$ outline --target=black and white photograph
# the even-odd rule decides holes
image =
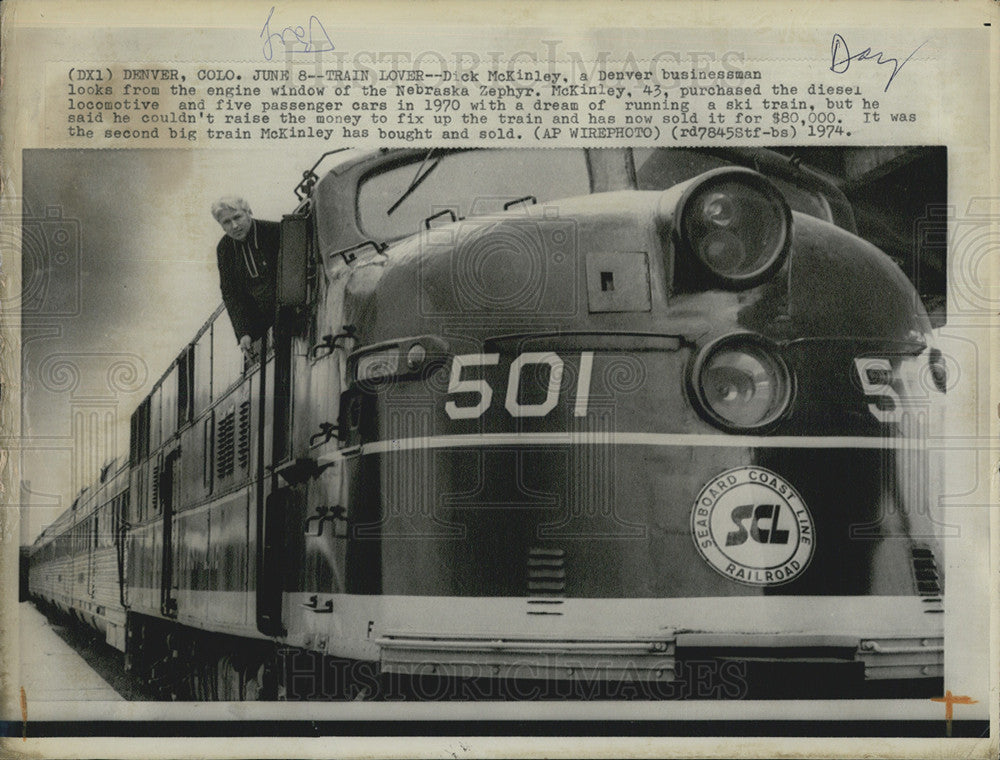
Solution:
[[[990,345],[995,319],[996,219],[973,177],[970,145],[938,130],[939,105],[897,105],[948,46],[919,36],[880,54],[853,27],[829,26],[819,67],[780,81],[748,51],[584,58],[574,43],[534,34],[560,65],[453,53],[454,69],[348,53],[329,12],[265,8],[255,34],[257,64],[141,63],[135,52],[45,63],[44,139],[18,146],[14,188],[1,197],[4,338],[5,419],[5,530],[17,540],[4,543],[4,742],[108,737],[205,738],[203,757],[226,751],[227,737],[508,738],[513,755],[532,754],[514,738],[828,737],[840,757],[835,739],[989,741],[990,623],[990,534],[994,533]],[[614,50],[628,35],[604,29],[595,42]],[[447,755],[455,745],[412,745],[415,754]],[[641,30],[635,49],[657,49],[654,31]],[[370,755],[405,755],[405,744]]]
[[[26,151],[23,358],[26,421],[58,445],[26,454],[27,566],[28,596],[40,610],[95,629],[116,652],[116,665],[163,700],[929,697],[942,691],[944,577],[940,562],[943,521],[934,512],[942,474],[919,437],[938,421],[949,379],[932,327],[946,322],[943,247],[912,245],[913,212],[945,205],[946,150],[932,146],[869,149],[342,150],[317,162],[298,185],[285,183],[285,211],[258,219],[249,200],[212,183],[194,152],[185,171],[168,152]],[[167,230],[155,209],[180,205],[203,218]],[[65,509],[40,507],[77,478]],[[116,188],[124,203],[111,207],[95,188]],[[210,158],[219,173],[245,157]]]

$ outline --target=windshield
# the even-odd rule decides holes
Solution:
[[[559,199],[589,194],[590,186],[585,151],[570,149],[545,149],[523,150],[498,149],[448,153],[435,151],[414,155],[412,161],[394,166],[365,179],[358,190],[357,211],[360,229],[371,239],[383,241],[397,239],[418,232],[426,218],[450,209],[458,218],[501,213],[505,204],[532,195],[539,204]]]

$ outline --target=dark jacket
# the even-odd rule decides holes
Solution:
[[[280,223],[254,219],[252,228],[242,242],[225,235],[219,242],[217,248],[217,257],[222,295],[238,341],[245,334],[255,340],[263,336],[274,321],[277,260],[280,242]]]

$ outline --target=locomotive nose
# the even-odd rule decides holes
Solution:
[[[660,198],[658,213],[665,244],[675,253],[675,290],[699,290],[710,288],[741,290],[753,287],[773,276],[782,266],[790,252],[792,216],[789,206],[775,185],[758,173],[742,168],[725,168],[705,173],[665,191]]]

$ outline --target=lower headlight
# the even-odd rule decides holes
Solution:
[[[713,341],[697,354],[692,365],[689,386],[697,409],[713,423],[729,431],[738,432],[760,431],[779,421],[786,414],[794,395],[794,380],[776,345],[761,336],[741,333]]]

